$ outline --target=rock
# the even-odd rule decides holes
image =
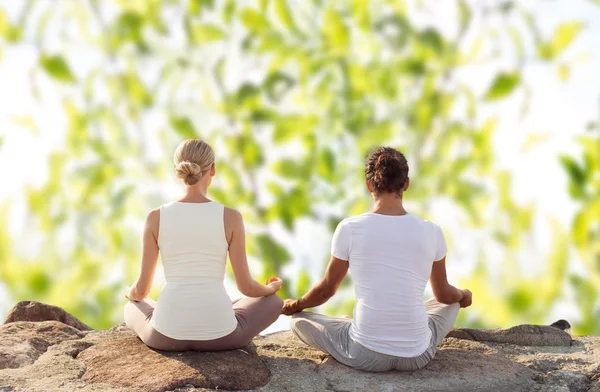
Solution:
[[[56,321],[47,321],[39,323],[25,322],[14,322],[0,326],[0,369],[9,368],[16,368],[31,364],[43,353],[51,346],[66,340],[79,339],[85,335],[82,332],[72,327]]]
[[[92,328],[86,325],[60,307],[55,306],[33,301],[23,301],[16,304],[9,312],[4,322],[4,324],[20,321],[25,321],[36,322],[53,320],[61,322],[82,331],[92,330]]]
[[[535,385],[533,378],[535,373],[526,367],[500,355],[489,355],[457,349],[448,348],[439,351],[434,359],[424,368],[418,371],[410,372],[391,372],[380,374],[361,372],[356,372],[352,377],[348,377],[348,368],[333,360],[328,360],[317,371],[327,379],[333,390],[348,391],[361,391],[368,385],[370,391],[392,391],[394,386],[402,386],[403,390],[410,391],[481,391],[510,392],[527,391]]]
[[[133,387],[148,391],[165,391],[188,385],[196,387],[216,389],[242,390],[257,389],[267,384],[269,380],[269,371],[263,362],[259,359],[253,346],[249,344],[246,348],[217,353],[189,352],[182,353],[174,352],[161,352],[149,348],[134,335],[98,344],[80,353],[77,358],[87,367],[82,380],[91,384],[98,383],[107,384],[117,387]]]
[[[257,337],[246,349],[215,353],[184,352],[172,353],[149,349],[123,323],[105,331],[81,331],[56,321],[14,322],[0,326],[0,359],[9,358],[14,367],[6,366],[0,370],[0,391],[55,392],[64,391],[125,392],[174,391],[244,390],[260,392],[325,391],[351,392],[360,391],[487,391],[534,392],[585,391],[600,392],[600,337],[576,337],[570,345],[540,346],[546,336],[553,343],[565,341],[559,339],[562,335],[547,335],[547,330],[521,326],[510,329],[511,333],[502,334],[497,331],[468,330],[467,336],[491,339],[478,341],[451,337],[444,339],[434,360],[423,369],[413,372],[368,373],[351,369],[337,362],[329,356],[307,346],[288,331]],[[510,339],[527,345],[509,344]],[[549,327],[561,333],[560,329]]]
[[[558,328],[550,326],[526,325],[520,325],[505,330],[499,329],[483,330],[463,328],[464,329],[455,329],[449,332],[447,337],[453,337],[459,339],[464,339],[485,342],[505,343],[528,346],[570,346],[572,341],[571,336],[566,332]]]

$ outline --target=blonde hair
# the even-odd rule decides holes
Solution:
[[[186,185],[195,185],[211,167],[214,162],[214,151],[207,143],[200,139],[190,139],[181,143],[176,149],[174,157],[175,170],[177,177],[181,179]]]

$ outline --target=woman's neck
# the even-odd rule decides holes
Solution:
[[[397,195],[393,193],[378,195],[373,195],[374,204],[373,213],[384,215],[396,215],[398,216],[407,214],[407,212],[404,208],[402,202],[402,197]]]
[[[207,186],[203,184],[199,183],[192,186],[186,186],[185,194],[177,201],[184,202],[206,202],[211,200],[206,196],[207,192]]]

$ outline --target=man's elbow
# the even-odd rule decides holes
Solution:
[[[319,295],[322,299],[326,301],[328,300],[335,295],[336,291],[335,289],[329,288],[321,288],[319,291]]]
[[[443,292],[434,293],[434,298],[435,298],[437,302],[444,304],[450,304],[454,303],[452,296],[451,296],[449,291],[441,291]]]

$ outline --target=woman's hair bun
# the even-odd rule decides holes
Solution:
[[[214,163],[215,157],[214,152],[210,146],[204,141],[200,139],[189,139],[181,143],[177,148],[175,152],[174,161],[175,171],[178,178],[182,179],[185,184],[192,185],[198,183],[205,173],[209,171]]]
[[[193,162],[187,161],[183,161],[176,164],[176,171],[177,177],[181,178],[187,185],[193,185],[197,183],[202,177],[202,171],[201,167],[197,164]]]

